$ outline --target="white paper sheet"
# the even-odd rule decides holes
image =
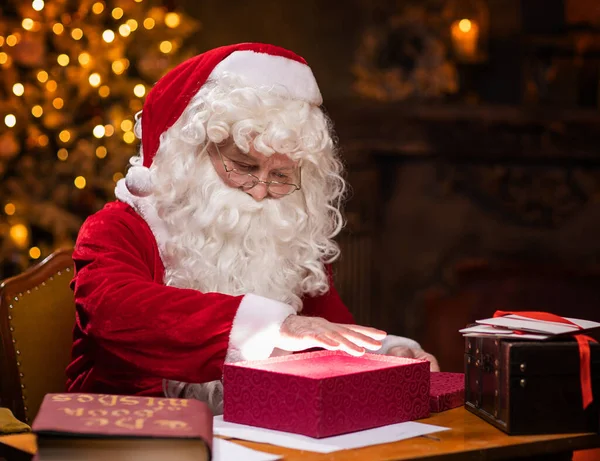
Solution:
[[[281,459],[281,456],[250,449],[232,442],[217,438],[213,438],[213,461],[238,461],[242,460],[247,461],[273,461]]]
[[[222,416],[216,416],[214,420],[213,433],[217,435],[252,441],[285,447],[293,449],[324,453],[329,453],[347,449],[351,449],[393,442],[442,431],[449,430],[449,428],[414,422],[408,422],[395,424],[348,434],[318,439],[300,435],[227,422],[223,421]]]
[[[578,331],[577,327],[567,325],[567,324],[562,325],[554,323],[523,319],[507,317],[501,317],[485,319],[475,321],[479,324],[491,325],[513,330],[518,330],[551,335],[567,333]]]
[[[480,325],[464,328],[458,331],[465,336],[470,337],[476,336],[481,337],[490,337],[490,336],[502,338],[526,339],[537,340],[543,340],[549,338],[549,335],[533,334],[515,334],[512,330],[500,328],[489,325],[484,325]]]

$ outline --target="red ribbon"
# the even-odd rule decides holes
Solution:
[[[580,377],[582,392],[583,408],[586,409],[593,401],[591,370],[591,356],[590,343],[596,343],[596,340],[588,336],[579,333],[573,335],[577,341],[578,345],[580,361]],[[560,316],[551,313],[531,311],[517,312],[496,311],[492,317],[500,317],[508,315],[516,315],[537,320],[573,325],[582,331],[582,327]],[[520,331],[516,332],[518,334],[524,333]]]

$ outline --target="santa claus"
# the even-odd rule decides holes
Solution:
[[[341,164],[333,143],[331,124],[320,108],[322,100],[316,80],[304,59],[290,51],[270,45],[247,43],[213,49],[186,61],[167,74],[149,92],[135,130],[142,144],[125,178],[116,187],[117,200],[89,218],[81,228],[73,256],[76,270],[73,282],[77,312],[72,361],[67,370],[69,391],[78,392],[194,397],[207,401],[216,414],[222,410],[222,365],[227,361],[264,358],[318,347],[360,355],[367,351],[428,359],[433,370],[438,370],[435,360],[414,341],[356,324],[334,288],[330,265],[340,253],[334,238],[344,226],[340,209],[345,190]]]

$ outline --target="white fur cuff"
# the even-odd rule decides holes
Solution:
[[[388,335],[382,342],[383,343],[382,348],[372,353],[384,355],[388,353],[392,348],[400,346],[405,347],[411,349],[416,349],[421,350],[422,348],[419,343],[411,339],[399,336],[392,335]]]
[[[226,362],[233,362],[243,360],[256,360],[269,358],[279,338],[279,331],[282,323],[289,315],[296,314],[295,310],[287,304],[252,294],[248,294],[243,297],[233,322],[227,354]]]

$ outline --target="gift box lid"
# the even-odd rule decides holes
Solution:
[[[319,380],[381,370],[389,369],[410,364],[424,362],[421,360],[388,356],[366,353],[358,358],[340,351],[321,351],[296,354],[286,356],[270,358],[265,360],[237,362],[225,365],[229,367],[251,368],[256,370],[305,378]]]

